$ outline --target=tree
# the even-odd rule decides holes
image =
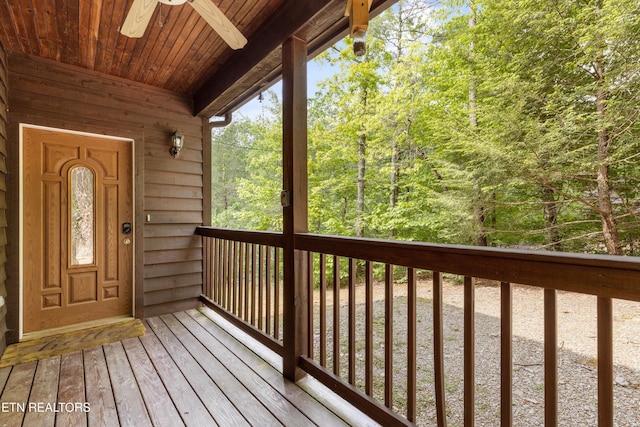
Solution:
[[[281,106],[276,95],[269,91],[267,104],[269,112],[259,120],[240,119],[218,132],[214,133],[212,141],[212,180],[213,224],[226,227],[282,231],[282,213],[279,196],[282,185],[282,137]]]
[[[450,243],[532,247],[559,250],[637,254],[640,238],[640,109],[637,97],[640,92],[640,6],[629,0],[585,0],[579,4],[566,0],[499,0],[449,1],[434,10],[423,0],[401,1],[370,24],[367,56],[355,59],[348,38],[317,59],[330,62],[341,71],[323,82],[309,104],[309,138],[310,228],[312,232]],[[230,185],[217,186],[218,213],[233,210],[226,217],[254,228],[278,229],[280,210],[278,203],[281,126],[276,116],[250,124],[233,136],[249,148],[226,153],[241,164],[236,175],[221,168],[219,180]],[[280,107],[275,97],[266,102],[275,113]]]
[[[329,149],[329,154],[337,154],[338,159],[353,159],[346,167],[348,171],[356,169],[355,180],[349,179],[356,187],[354,208],[350,208],[352,197],[345,193],[339,200],[342,206],[328,206],[323,202],[312,207],[310,211],[311,224],[316,223],[314,216],[319,213],[324,219],[333,217],[336,212],[341,212],[342,218],[353,216],[353,234],[359,237],[364,237],[366,227],[365,210],[367,182],[367,156],[368,144],[371,137],[370,121],[371,99],[375,98],[379,88],[379,65],[376,59],[376,53],[379,47],[376,43],[369,43],[366,54],[361,58],[355,56],[349,39],[340,49],[336,48],[319,58],[339,67],[340,72],[325,83],[310,107],[310,133],[309,137],[311,156],[323,156],[317,151],[328,140],[336,147]],[[324,194],[323,188],[333,180],[329,179],[310,179],[312,200],[315,194]],[[321,172],[319,169],[311,168],[310,173]],[[325,156],[324,161],[329,163],[334,160]],[[354,215],[348,213],[349,209],[354,209]]]
[[[511,168],[511,175],[524,176],[541,187],[542,203],[550,245],[559,245],[559,236],[556,232],[562,205],[574,212],[582,210],[582,226],[566,239],[576,239],[591,250],[598,250],[598,244],[591,238],[593,229],[583,228],[595,214],[601,221],[600,241],[610,254],[623,254],[618,224],[620,217],[637,215],[621,208],[617,179],[620,158],[626,158],[638,147],[637,138],[629,138],[637,128],[637,107],[635,91],[638,83],[638,51],[636,41],[639,21],[637,3],[628,1],[587,1],[580,5],[567,1],[538,1],[518,2],[489,0],[484,2],[478,38],[483,41],[484,90],[487,113],[500,113],[503,118],[506,112],[515,108],[516,114],[506,116],[518,122],[494,123],[492,129],[508,126],[505,139],[498,141],[504,153],[534,156],[524,162],[516,162],[514,157],[504,159]],[[508,145],[520,145],[520,151],[509,150]],[[566,223],[576,223],[573,214]]]

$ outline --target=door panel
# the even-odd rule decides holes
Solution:
[[[122,223],[133,221],[132,194],[132,151],[130,142],[40,129],[25,128],[23,136],[23,201],[23,258],[24,262],[23,305],[23,332],[27,333],[117,316],[132,315],[133,275],[133,248],[132,235],[122,235]]]

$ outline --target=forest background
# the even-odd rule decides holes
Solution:
[[[315,233],[443,243],[627,255],[640,254],[640,3],[634,0],[479,0],[475,2],[402,0],[370,23],[365,56],[355,58],[349,37],[313,60],[326,65],[331,74],[309,98],[309,228]],[[281,190],[282,127],[279,97],[268,91],[262,98],[263,115],[253,118],[237,116],[230,126],[214,130],[212,148],[213,226],[280,231],[282,227]]]

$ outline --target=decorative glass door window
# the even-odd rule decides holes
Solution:
[[[75,266],[90,265],[94,263],[94,246],[95,227],[94,214],[95,196],[94,175],[92,170],[86,167],[76,167],[70,170],[70,204],[71,256],[71,265]]]

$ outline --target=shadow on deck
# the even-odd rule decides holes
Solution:
[[[145,335],[48,359],[0,369],[0,426],[63,426],[102,425],[111,426],[242,425],[373,425],[370,420],[312,379],[305,379],[296,384],[286,380],[275,366],[282,365],[279,357],[265,348],[253,343],[251,349],[243,344],[249,342],[209,310],[183,312],[147,319]]]

